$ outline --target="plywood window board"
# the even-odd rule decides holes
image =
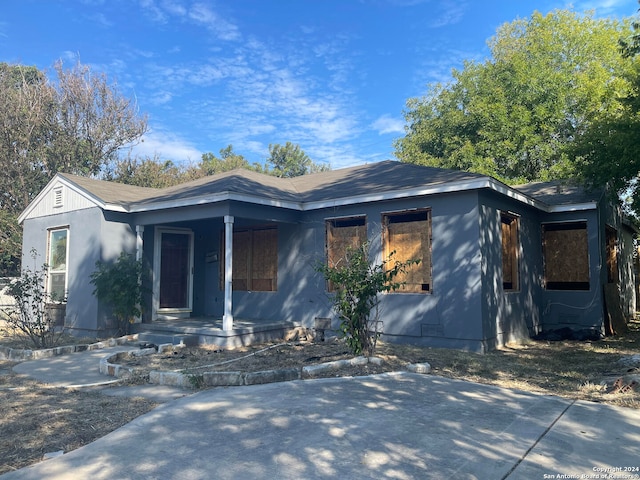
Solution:
[[[277,291],[277,272],[278,254],[277,229],[274,225],[269,227],[246,228],[234,230],[233,239],[232,289],[236,291]],[[220,275],[221,289],[224,281],[224,262],[221,262]],[[224,232],[221,238],[224,252]]]
[[[590,286],[589,256],[588,243],[587,222],[578,222],[543,224],[543,245],[545,280],[546,288],[552,290],[589,290]]]
[[[519,245],[518,234],[519,224],[518,217],[507,213],[501,213],[501,230],[503,289],[506,291],[515,291],[519,290]]]
[[[333,268],[345,265],[348,251],[359,247],[365,243],[367,239],[366,216],[357,216],[335,219],[326,220],[326,242],[327,264]],[[328,291],[335,291],[335,287],[330,281],[327,287]]]
[[[431,258],[431,211],[427,209],[388,213],[383,216],[384,234],[384,249],[386,258],[395,251],[392,261],[404,262],[410,260],[420,260],[419,264],[410,266],[407,271],[396,278],[398,282],[403,283],[402,287],[396,292],[401,293],[427,293],[432,291]]]

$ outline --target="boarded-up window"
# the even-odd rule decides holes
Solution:
[[[420,260],[419,264],[410,266],[407,271],[396,278],[398,282],[405,283],[396,293],[424,293],[432,291],[431,264],[431,217],[429,209],[415,211],[392,213],[383,215],[384,235],[384,249],[386,259],[394,251],[393,259],[402,262],[409,260]]]
[[[587,222],[572,222],[543,225],[543,240],[545,283],[547,289],[558,290],[588,290],[590,286]]]
[[[618,254],[618,239],[616,230],[610,227],[606,227],[606,246],[607,268],[607,283],[618,283],[618,260],[617,262]]]
[[[277,265],[278,261],[277,228],[270,226],[266,227],[234,230],[233,239],[232,289],[238,291],[277,291]],[[221,285],[223,285],[224,273],[224,262],[221,262]]]
[[[344,264],[348,250],[356,248],[364,244],[367,238],[366,223],[366,218],[363,216],[327,220],[326,225],[326,238],[327,264],[331,267],[338,267]],[[330,282],[327,287],[330,292],[336,290]]]
[[[506,291],[517,291],[519,288],[519,260],[518,251],[519,247],[518,236],[518,218],[509,214],[501,213],[502,254],[503,289]]]

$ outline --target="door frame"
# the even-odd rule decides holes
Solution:
[[[188,318],[192,312],[193,304],[193,286],[194,264],[194,235],[193,230],[186,228],[180,228],[160,226],[156,226],[154,230],[153,280],[153,294],[152,319],[165,318]],[[166,233],[187,235],[189,238],[189,261],[187,280],[187,306],[180,308],[160,308],[160,288],[161,256],[162,234]]]

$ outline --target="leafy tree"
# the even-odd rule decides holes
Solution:
[[[288,142],[283,146],[279,144],[270,144],[269,147],[270,156],[267,160],[267,164],[270,168],[268,173],[278,177],[289,178],[317,172],[329,170],[328,166],[314,163],[308,155],[301,149],[299,145]]]
[[[184,168],[177,165],[171,160],[161,160],[157,158],[135,158],[124,158],[112,163],[108,169],[104,176],[105,180],[143,187],[161,188],[170,187],[205,175],[199,167],[192,167]]]
[[[633,34],[620,39],[621,55],[631,68],[625,75],[630,84],[628,93],[618,96],[617,109],[611,111],[596,120],[582,137],[576,141],[574,150],[580,175],[586,183],[597,186],[608,185],[612,193],[625,200],[624,204],[630,212],[637,217],[640,212],[640,188],[638,181],[640,174],[640,61],[638,57],[640,50],[640,23],[633,21]]]
[[[0,238],[0,272],[15,274],[20,261],[19,243],[15,239],[22,234],[16,224],[16,218],[57,172],[91,175],[97,174],[106,164],[116,158],[120,148],[137,140],[146,130],[146,118],[138,115],[135,105],[119,93],[115,85],[110,85],[104,75],[93,75],[87,67],[78,63],[67,71],[60,62],[55,65],[56,81],[51,80],[35,67],[0,63],[0,176],[0,231],[9,232]]]
[[[261,166],[255,163],[252,165],[241,155],[234,152],[232,145],[229,145],[225,148],[220,150],[220,157],[217,157],[211,153],[206,153],[202,155],[202,160],[199,168],[203,171],[204,175],[210,175],[230,171],[237,168],[242,168],[259,172],[263,170]]]
[[[117,85],[110,85],[105,74],[93,74],[87,66],[77,63],[71,69],[65,70],[59,61],[55,66],[57,81],[55,88],[55,110],[49,119],[53,133],[47,153],[47,169],[49,173],[64,172],[82,175],[96,175],[110,161],[117,159],[119,152],[122,148],[135,142],[146,132],[147,124],[146,117],[140,117],[134,104],[118,92]]]
[[[393,261],[393,251],[387,259],[378,264],[374,264],[369,258],[369,245],[365,243],[360,246],[348,248],[344,260],[333,266],[322,263],[315,268],[323,274],[326,280],[335,286],[335,293],[332,300],[334,308],[340,318],[340,330],[348,345],[356,356],[365,352],[369,357],[374,355],[377,340],[380,334],[378,327],[379,320],[378,311],[380,293],[394,291],[401,287],[402,283],[396,280],[397,276],[405,272],[413,265],[418,264],[421,260],[410,260],[403,262]]]
[[[504,24],[489,42],[492,57],[484,62],[465,62],[463,70],[453,70],[451,83],[431,85],[425,97],[408,99],[406,113],[406,136],[395,142],[396,156],[403,161],[427,165],[481,172],[509,182],[542,180],[573,175],[577,169],[573,159],[573,142],[587,131],[594,122],[619,108],[616,98],[629,90],[629,83],[624,77],[630,66],[622,60],[618,51],[617,39],[630,31],[629,21],[593,18],[592,14],[581,15],[567,10],[557,10],[545,15],[535,12],[531,17]]]

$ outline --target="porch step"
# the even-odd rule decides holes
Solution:
[[[138,335],[138,341],[141,343],[148,343],[157,345],[168,344],[178,345],[182,343],[187,346],[193,346],[198,345],[199,339],[197,335],[179,334],[163,334],[155,332],[140,332]]]

